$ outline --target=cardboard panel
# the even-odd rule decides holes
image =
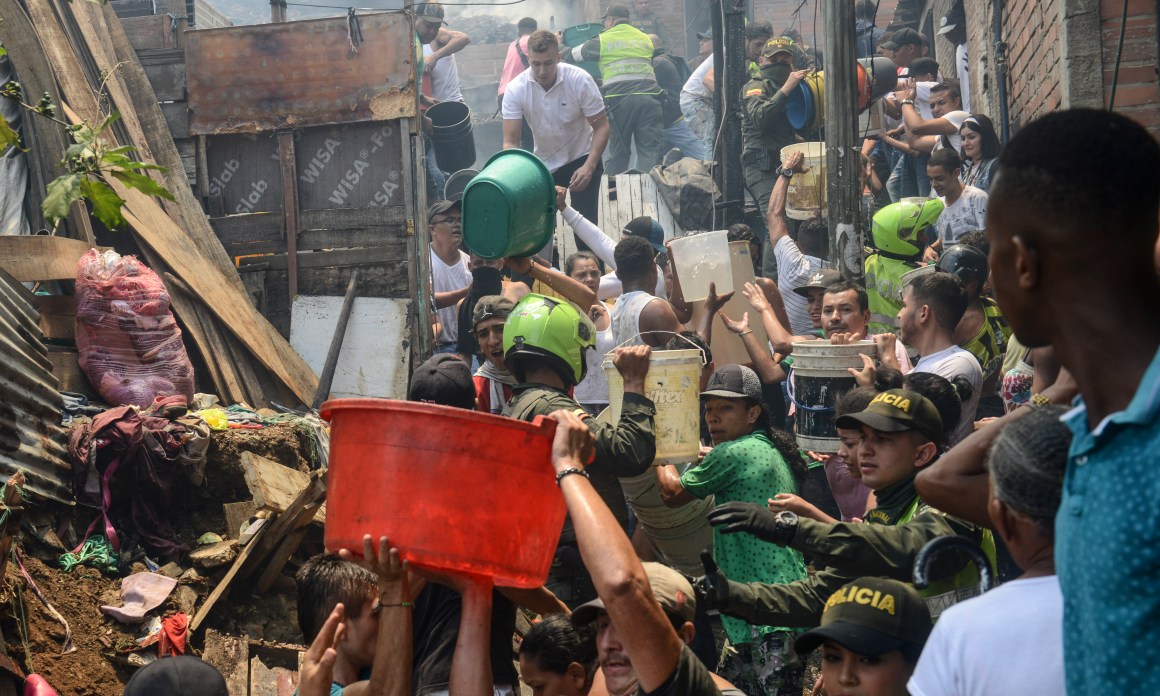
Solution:
[[[359,14],[358,19],[363,41],[352,50],[347,17],[189,31],[185,34],[192,130],[194,134],[248,133],[285,128],[401,118],[416,115],[414,36],[409,17],[403,13]]]

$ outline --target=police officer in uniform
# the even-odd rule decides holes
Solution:
[[[923,250],[937,238],[936,222],[944,207],[939,199],[910,198],[884,207],[872,217],[872,236],[875,252],[869,255],[863,263],[870,311],[869,330],[874,334],[898,332],[897,316],[902,304],[903,275],[920,267]]]
[[[609,115],[611,135],[607,173],[611,175],[623,173],[628,167],[634,142],[637,156],[637,169],[647,172],[660,163],[663,145],[662,90],[656,80],[652,63],[654,47],[647,35],[632,25],[628,8],[622,4],[612,4],[603,18],[605,29],[597,37],[564,52],[565,59],[574,63],[596,61],[601,71],[602,90]]]
[[[505,364],[517,381],[512,397],[503,410],[504,416],[530,422],[537,416],[547,416],[559,410],[571,411],[584,418],[596,441],[595,459],[586,469],[586,475],[623,527],[627,525],[627,507],[618,477],[640,476],[648,471],[656,453],[655,404],[644,394],[644,381],[648,371],[650,350],[646,345],[621,349],[612,358],[624,381],[624,400],[620,418],[614,425],[593,419],[570,397],[568,391],[583,379],[587,370],[586,351],[594,348],[596,331],[591,322],[569,302],[536,294],[527,294],[512,310],[504,326]],[[574,532],[569,521],[564,527],[546,586],[572,609],[596,597],[579,555]],[[494,447],[504,447],[507,443],[495,442]]]
[[[745,84],[742,94],[742,159],[747,187],[756,200],[760,211],[764,213],[779,172],[781,149],[798,141],[797,136],[787,117],[786,110],[789,96],[809,70],[793,70],[793,41],[784,37],[775,37],[768,40],[760,55],[760,75]],[[768,238],[764,240],[763,276],[776,278],[776,263]]]

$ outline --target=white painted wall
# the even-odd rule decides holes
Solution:
[[[377,397],[405,399],[410,371],[409,350],[404,343],[410,336],[408,324],[410,301],[405,299],[371,298],[355,298],[331,389],[331,398]],[[342,297],[299,296],[293,301],[290,342],[315,372],[320,374],[324,366],[343,301]]]

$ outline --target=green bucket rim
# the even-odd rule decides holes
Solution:
[[[480,179],[486,172],[487,167],[501,157],[520,156],[535,164],[546,181],[552,181],[552,174],[540,159],[530,152],[519,147],[500,151],[493,155],[465,187],[461,198],[464,216],[463,237],[465,245],[474,253],[482,258],[490,260],[504,258],[505,254],[495,255],[486,255],[472,248],[468,240],[468,194],[472,187],[485,184],[499,188],[492,178]],[[547,216],[547,224],[541,234],[538,250],[547,244],[554,232],[555,227],[556,199],[554,184],[549,187],[549,194],[545,199],[550,212]]]

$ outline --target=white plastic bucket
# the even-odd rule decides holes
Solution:
[[[802,152],[804,156],[804,164],[806,171],[795,174],[790,181],[787,193],[786,217],[797,220],[807,220],[821,216],[825,213],[827,204],[826,187],[825,144],[821,142],[805,142],[786,146],[781,151],[781,162],[785,162],[791,152]]]
[[[656,406],[655,426],[657,441],[656,465],[696,462],[700,446],[700,377],[704,362],[703,353],[698,349],[657,351],[652,352],[645,387],[647,396]],[[624,393],[623,380],[613,363],[613,354],[611,351],[602,366],[607,377],[609,388],[609,422],[616,424],[620,419]]]
[[[795,407],[795,433],[798,445],[804,449],[817,452],[837,452],[839,442],[834,424],[834,410],[839,399],[848,391],[856,387],[856,383],[848,368],[862,369],[863,365],[861,354],[876,356],[876,346],[873,341],[866,340],[844,345],[833,345],[827,340],[810,340],[793,344],[793,361],[790,395]]]
[[[734,290],[727,230],[721,230],[696,234],[674,239],[671,244],[672,260],[686,302],[695,302],[709,298],[709,283],[714,283],[718,297]]]

